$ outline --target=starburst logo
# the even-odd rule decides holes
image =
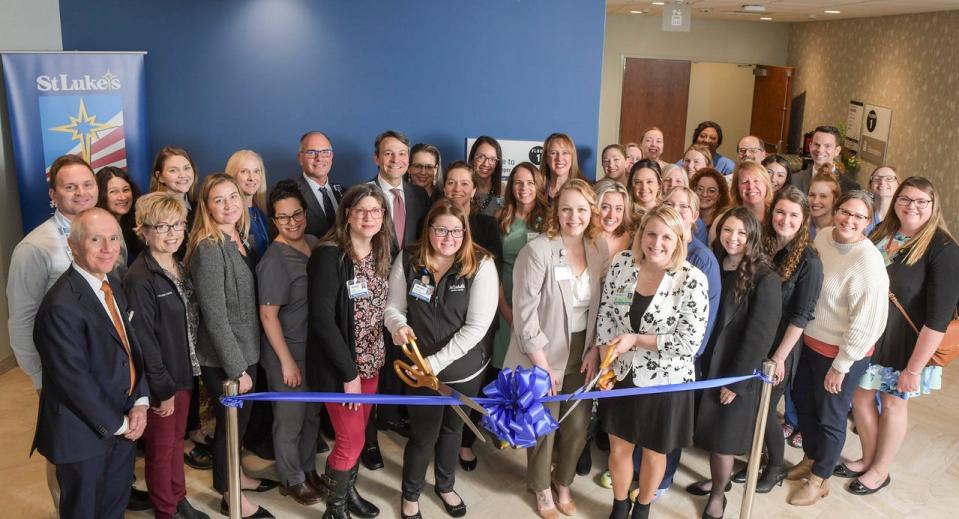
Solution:
[[[70,123],[50,128],[51,131],[70,134],[71,141],[79,141],[80,149],[82,158],[89,163],[91,160],[91,155],[92,143],[100,138],[100,134],[116,128],[118,126],[107,123],[98,123],[96,115],[89,115],[82,97],[79,103],[79,109],[76,116],[68,116]]]

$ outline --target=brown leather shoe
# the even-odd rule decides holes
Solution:
[[[816,504],[819,500],[829,495],[829,482],[815,475],[811,475],[805,483],[789,500],[789,504],[796,506],[810,506]]]
[[[306,480],[321,497],[324,497],[329,494],[329,487],[322,477],[315,470],[305,473]]]
[[[811,469],[814,463],[814,460],[804,457],[800,463],[792,467],[787,473],[786,479],[792,481],[796,481],[808,478],[811,476]]]
[[[321,501],[322,497],[310,484],[305,482],[290,486],[280,485],[279,488],[280,495],[289,496],[302,505],[309,506],[317,503]]]

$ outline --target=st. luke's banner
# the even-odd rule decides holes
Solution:
[[[47,181],[50,167],[57,157],[67,154],[81,155],[97,171],[104,166],[115,166],[126,170],[143,191],[148,187],[150,162],[145,107],[144,53],[3,53],[2,58],[3,75],[6,88],[24,234],[28,233],[52,214]]]

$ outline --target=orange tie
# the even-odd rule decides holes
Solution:
[[[101,291],[105,294],[105,298],[110,315],[119,337],[127,355],[130,375],[130,386],[128,391],[128,395],[132,394],[134,388],[135,378],[136,375],[130,347],[120,316],[117,311],[116,305],[111,288],[108,282],[104,280],[101,287]]]

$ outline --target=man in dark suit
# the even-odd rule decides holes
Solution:
[[[793,175],[790,184],[796,186],[804,193],[808,193],[812,178],[825,166],[837,175],[843,193],[853,190],[860,189],[860,185],[854,180],[844,174],[834,165],[841,152],[839,129],[831,126],[818,126],[814,131],[810,144],[809,149],[813,162],[811,166]]]
[[[108,275],[117,262],[122,241],[122,234],[116,219],[104,209],[92,208],[78,215],[72,223],[68,244],[72,253],[73,263],[46,294],[37,313],[34,340],[43,365],[39,412],[33,447],[55,465],[61,492],[59,512],[61,518],[123,518],[134,475],[135,442],[145,430],[148,401],[141,354],[131,327],[132,315],[128,315],[126,301],[118,279]]]
[[[334,154],[331,143],[324,133],[317,131],[309,131],[301,137],[298,154],[298,160],[303,173],[298,180],[300,190],[306,202],[307,227],[305,232],[320,238],[335,224],[336,209],[343,194],[342,186],[330,181],[329,176],[333,161]]]
[[[410,161],[410,144],[408,138],[398,131],[390,130],[377,135],[374,144],[373,160],[378,169],[377,175],[369,182],[378,186],[384,193],[394,228],[393,251],[394,258],[404,248],[416,242],[419,238],[424,218],[429,209],[429,197],[425,190],[404,180]],[[409,425],[405,417],[405,409],[392,405],[378,405],[374,408],[375,420],[369,420],[366,432],[366,443],[360,460],[367,469],[374,470],[384,467],[376,436],[376,428],[393,430],[408,437]],[[393,360],[397,358],[396,348],[392,344],[389,333],[385,333],[386,349],[386,363],[379,374],[379,392],[385,394],[400,394],[403,390],[403,385],[392,369]]]

